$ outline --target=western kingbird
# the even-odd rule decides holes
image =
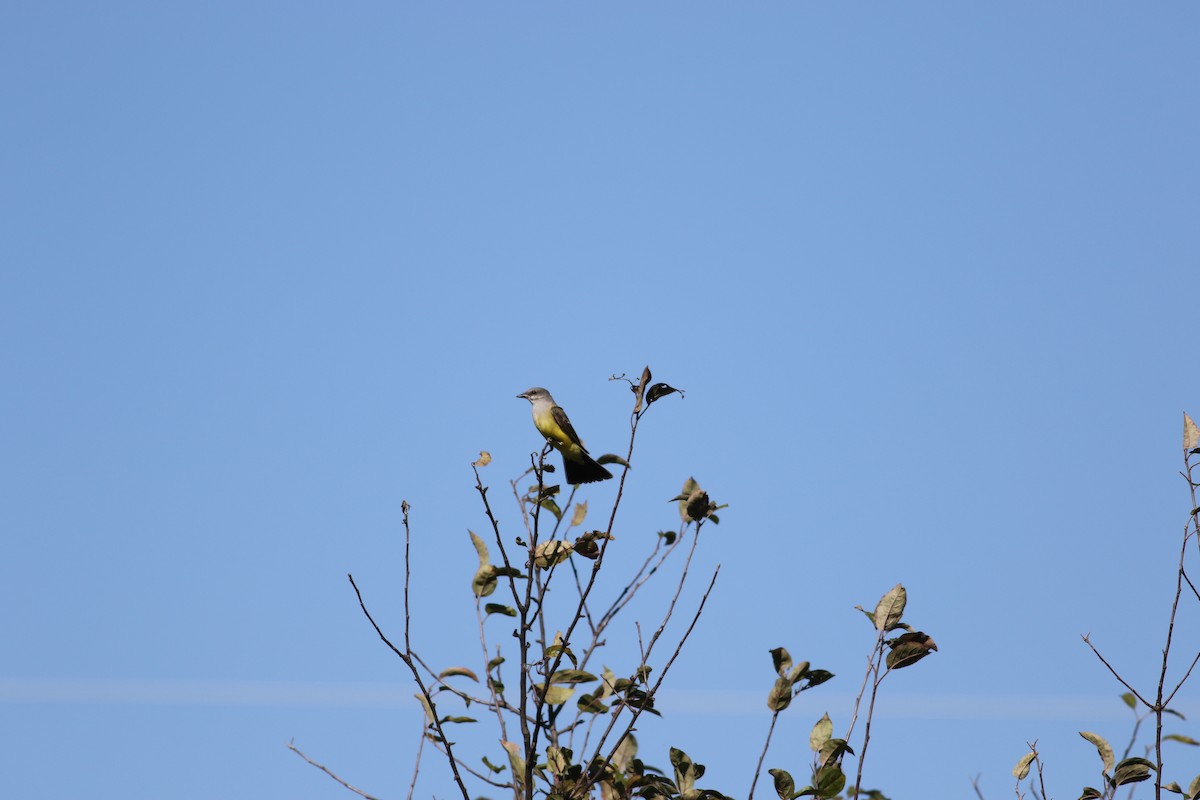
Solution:
[[[576,484],[600,481],[614,477],[606,468],[591,458],[563,409],[557,405],[548,391],[540,387],[533,387],[516,397],[528,399],[532,406],[532,416],[537,430],[562,454],[567,484]]]

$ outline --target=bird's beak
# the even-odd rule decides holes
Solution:
[[[527,393],[523,393],[515,396],[516,398],[523,399],[528,399],[528,397]]]

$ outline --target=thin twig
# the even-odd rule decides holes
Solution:
[[[753,800],[754,792],[756,785],[761,773],[762,768],[779,714],[777,709],[772,716],[769,729],[763,749],[758,760],[756,768],[748,794],[747,800]]]
[[[459,759],[455,758],[456,764],[466,772],[478,779],[494,787],[500,788],[513,789],[512,783],[501,783],[487,776],[473,768],[467,763]],[[432,740],[435,748],[440,753],[448,758],[450,757],[442,746],[437,742]]]
[[[416,757],[414,765],[414,769],[412,778],[407,796],[407,800],[412,800],[419,773],[421,758],[426,737],[425,727],[422,725],[420,738]]]
[[[411,652],[410,635],[410,607],[409,598],[410,576],[410,544],[411,538],[408,512],[411,506],[406,501],[402,501],[401,507],[403,524],[405,535],[404,566],[405,570],[404,589],[404,603],[405,621],[404,632],[405,648],[407,652]]]
[[[1135,719],[1135,723],[1132,730],[1130,739],[1122,755],[1121,761],[1129,757],[1133,747],[1136,743],[1137,738],[1141,723],[1149,715],[1138,715],[1134,709]]]
[[[647,574],[647,568],[662,546],[662,536],[656,537],[656,543],[654,548],[602,617],[600,627],[604,627],[631,601],[638,591],[657,571],[662,565],[666,559],[682,542],[687,523],[683,521],[675,539],[667,548],[654,566]]]
[[[469,704],[474,703],[488,708],[493,705],[492,701],[472,695],[457,688],[435,673],[429,665],[421,658],[417,652],[413,651],[410,654],[415,663],[419,664],[439,687],[455,695]],[[499,708],[514,714],[520,712],[502,699],[497,704]]]
[[[503,697],[497,693],[491,675],[491,671],[488,665],[490,661],[486,639],[484,623],[484,615],[481,607],[480,598],[476,598],[476,611],[480,642],[484,660],[486,684],[492,699],[490,703],[484,704],[491,707],[497,717],[502,740],[508,740],[506,725],[503,709],[507,704]]]
[[[439,736],[446,746],[456,784],[461,791],[464,800],[470,800],[469,793],[457,769],[457,764],[452,755],[450,742],[445,735],[436,713],[436,707],[431,694],[425,685],[410,655],[399,650],[387,637],[375,621],[366,607],[360,591],[355,582],[352,575],[348,573],[348,578],[355,592],[363,612],[381,639],[409,668],[417,683],[422,695],[432,711],[432,723],[435,727]]]
[[[851,720],[844,738],[849,743],[852,733],[855,727],[860,708],[861,701],[865,694],[868,681],[875,670],[874,664],[876,651],[882,646],[884,631],[878,631],[876,643],[868,659],[868,666],[854,704]]]
[[[526,800],[532,800],[534,769],[536,762],[537,740],[540,734],[543,702],[546,692],[535,698],[532,729],[527,721],[530,687],[529,631],[533,625],[529,613],[533,599],[534,577],[536,573],[535,554],[538,543],[542,492],[544,488],[544,462],[551,446],[548,440],[536,462],[530,457],[537,481],[538,498],[532,513],[533,521],[528,546],[527,575],[523,607],[520,612],[520,623],[518,639],[521,665],[519,682],[522,736],[525,756],[525,770],[519,785],[523,787]]]
[[[1185,673],[1178,683],[1168,696],[1163,700],[1164,708],[1169,705],[1174,696],[1179,691],[1189,678],[1194,668],[1200,660],[1200,652],[1198,652]]]
[[[623,732],[617,739],[611,750],[601,763],[609,765],[625,738],[633,731],[637,720],[646,706],[652,702],[656,693],[663,682],[670,668],[681,652],[684,645],[690,636],[701,615],[708,598],[714,586],[721,567],[718,564],[708,586],[704,593],[691,622],[681,638],[673,654],[664,666],[656,683],[647,693],[644,703],[633,708],[632,715]],[[621,711],[627,705],[619,703],[613,713],[608,726],[601,736],[593,759],[598,756]]]
[[[319,769],[341,785],[353,792],[368,800],[377,800],[379,799],[353,786],[335,774],[323,765],[318,763],[311,759],[296,747],[295,747],[294,740],[287,745],[288,749],[294,752],[309,764]]]
[[[1187,572],[1182,572],[1184,580],[1186,581],[1194,596],[1200,601],[1200,593],[1195,585],[1190,579],[1186,573]]]
[[[880,673],[883,659],[883,631],[881,631],[877,648],[877,654],[874,664],[874,670],[875,678],[873,682],[864,730],[864,735],[862,747],[858,757],[854,796],[858,797],[861,786],[861,777],[870,739],[870,733],[873,716],[873,710],[879,686],[890,670]]]
[[[663,620],[659,627],[651,638],[650,642],[645,651],[643,658],[643,663],[650,655],[656,643],[662,635],[670,619],[688,576],[691,561],[698,545],[701,530],[704,520],[697,521],[696,530],[693,536],[692,543],[680,575],[680,579]]]
[[[1041,800],[1049,800],[1044,784],[1043,765],[1039,755],[1035,755],[1035,762],[1037,767],[1038,777],[1038,781],[1040,789],[1040,796]],[[1035,792],[1035,794],[1039,794],[1039,792]]]
[[[1138,699],[1142,703],[1149,709],[1153,709],[1154,705],[1142,697],[1140,693],[1121,677],[1090,641],[1090,634],[1085,634],[1081,638],[1092,650],[1099,660],[1109,669],[1110,673]]]

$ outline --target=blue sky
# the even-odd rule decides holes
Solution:
[[[284,748],[289,740],[377,797],[405,793],[420,722],[403,670],[362,620],[344,574],[353,572],[385,626],[399,630],[402,499],[413,503],[415,646],[441,666],[477,658],[469,582],[476,560],[466,531],[485,527],[467,464],[484,448],[496,458],[484,472],[507,526],[518,520],[504,493],[538,444],[520,390],[544,384],[568,411],[594,453],[624,450],[628,393],[608,376],[644,367],[688,394],[665,399],[645,421],[613,547],[628,566],[677,518],[668,500],[691,474],[728,508],[702,544],[695,574],[723,565],[716,593],[660,701],[670,713],[638,731],[647,761],[665,766],[671,744],[708,765],[711,786],[743,798],[768,722],[769,648],[780,646],[839,675],[785,714],[767,763],[803,774],[809,728],[826,710],[844,730],[872,636],[858,612],[900,580],[909,588],[909,619],[937,639],[941,652],[886,681],[865,781],[895,797],[966,795],[976,774],[989,800],[1011,792],[1010,768],[1039,737],[1052,796],[1096,783],[1096,754],[1075,732],[1090,729],[1123,743],[1130,730],[1116,684],[1078,639],[1085,632],[1141,687],[1154,679],[1188,500],[1178,473],[1181,410],[1200,414],[1200,380],[1195,369],[1200,10],[1187,3],[840,4],[604,4],[18,4],[0,10],[0,370],[0,521],[7,555],[0,563],[0,788],[9,797],[349,796]],[[1169,778],[1190,780],[1200,759],[1180,746],[1168,752]],[[1194,604],[1178,626],[1180,653],[1200,647]],[[437,765],[427,762],[419,796],[451,795]],[[626,624],[657,622],[666,594],[652,593]],[[594,514],[613,498],[611,484],[586,489]],[[1188,686],[1176,706],[1200,715],[1200,694]]]

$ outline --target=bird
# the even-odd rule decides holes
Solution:
[[[567,483],[574,485],[611,479],[613,475],[590,456],[563,409],[557,405],[549,392],[542,387],[533,387],[515,397],[528,399],[532,406],[532,418],[537,429],[562,455]]]

